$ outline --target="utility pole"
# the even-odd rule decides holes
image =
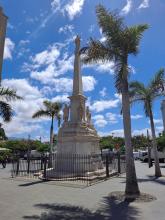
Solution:
[[[4,48],[5,44],[6,30],[8,17],[3,13],[3,10],[1,6],[0,9],[0,85],[1,87],[2,79],[2,68],[3,64]]]

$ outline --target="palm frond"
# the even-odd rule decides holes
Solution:
[[[106,36],[107,39],[110,45],[114,48],[116,47],[117,48],[121,46],[123,37],[123,31],[125,27],[123,22],[123,18],[120,16],[115,12],[111,12],[107,10],[101,4],[96,7],[96,12],[98,20],[98,23],[101,29],[104,36]]]
[[[106,48],[104,44],[97,40],[95,40],[91,38],[89,42],[87,47],[85,47],[80,50],[81,54],[82,54],[83,52],[84,56],[82,59],[83,63],[92,63],[96,62],[96,63],[100,61],[105,62],[105,61],[113,59],[113,55],[112,51],[110,51],[107,47]]]
[[[162,96],[162,94],[164,91],[164,86],[165,82],[164,75],[164,69],[162,68],[158,71],[157,72],[154,77],[149,84],[149,86],[148,86],[150,89],[153,96],[153,97]]]
[[[7,122],[11,121],[13,114],[12,108],[11,107],[8,103],[1,101],[0,102],[0,114],[4,121]]]
[[[50,112],[42,109],[40,109],[40,110],[33,114],[32,118],[38,118],[46,116],[46,117],[50,117]]]
[[[0,96],[2,99],[6,99],[7,101],[22,100],[23,98],[21,96],[17,95],[15,90],[8,88],[0,87]]]
[[[124,35],[124,40],[125,44],[124,47],[127,48],[128,52],[133,54],[136,55],[138,53],[139,45],[141,39],[145,30],[147,30],[149,26],[146,24],[142,24],[144,25],[138,25],[130,27],[128,27],[124,30],[123,37]]]

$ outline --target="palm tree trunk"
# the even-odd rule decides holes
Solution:
[[[53,128],[54,116],[52,116],[51,121],[50,134],[50,152],[52,155],[53,147]]]
[[[125,139],[126,157],[126,185],[125,192],[126,196],[135,195],[139,195],[140,193],[137,180],[135,166],[133,154],[133,148],[131,142],[131,126],[130,107],[129,96],[128,87],[128,83],[127,79],[124,79],[122,85],[122,103],[123,119],[124,133]]]
[[[160,177],[162,176],[159,164],[159,160],[157,146],[156,139],[155,128],[154,124],[153,115],[151,107],[150,106],[149,112],[150,112],[149,116],[150,114],[150,121],[152,136],[152,142],[154,154],[155,170],[155,175],[156,177]]]

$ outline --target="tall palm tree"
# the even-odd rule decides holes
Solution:
[[[128,63],[128,59],[129,55],[137,55],[140,41],[143,33],[148,27],[146,24],[129,27],[124,24],[123,18],[116,13],[108,11],[101,5],[96,6],[96,12],[98,20],[99,25],[106,40],[103,42],[91,38],[87,46],[87,47],[82,48],[80,52],[84,54],[83,59],[84,63],[102,62],[113,61],[114,65],[115,75],[114,73],[115,81],[115,86],[118,92],[118,93],[122,94],[122,102],[123,120],[125,140],[126,152],[126,185],[125,192],[126,196],[133,195],[139,195],[140,193],[137,181],[134,161],[133,156],[133,149],[131,143],[131,130],[130,107],[129,101],[128,82],[130,70]]]
[[[131,82],[129,86],[130,88],[130,101],[133,102],[142,102],[144,106],[144,109],[146,117],[149,117],[150,121],[151,130],[152,134],[152,140],[154,156],[155,164],[155,175],[156,177],[160,177],[161,176],[161,172],[159,164],[159,160],[157,148],[156,138],[154,122],[153,115],[152,106],[153,108],[153,103],[155,100],[156,99],[161,97],[165,95],[164,90],[164,82],[165,84],[164,75],[164,69],[160,69],[155,75],[154,77],[146,87],[144,84],[137,81],[135,81]]]
[[[17,100],[21,100],[23,98],[19,96],[16,93],[16,91],[8,88],[0,87],[0,115],[3,119],[6,123],[7,122],[11,121],[13,114],[13,110],[11,106],[8,102]]]
[[[42,109],[41,109],[35,113],[34,113],[32,117],[35,118],[39,118],[45,116],[51,118],[50,136],[50,151],[52,154],[53,140],[53,131],[54,123],[54,119],[57,119],[58,123],[58,128],[60,125],[61,118],[60,111],[62,109],[62,105],[61,104],[57,102],[53,102],[46,100],[42,103],[44,104],[44,108]]]

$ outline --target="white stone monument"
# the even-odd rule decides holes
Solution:
[[[60,153],[83,154],[89,154],[87,155],[96,154],[100,154],[99,143],[99,137],[91,121],[91,113],[88,106],[86,108],[86,98],[83,94],[83,88],[81,71],[80,56],[80,39],[78,35],[75,40],[76,47],[75,52],[74,68],[73,87],[73,91],[72,96],[68,97],[70,100],[70,106],[65,106],[63,113],[64,113],[64,121],[62,127],[59,129],[58,138],[57,152]]]
[[[161,104],[162,117],[163,121],[163,130],[165,133],[165,100],[163,100]]]

